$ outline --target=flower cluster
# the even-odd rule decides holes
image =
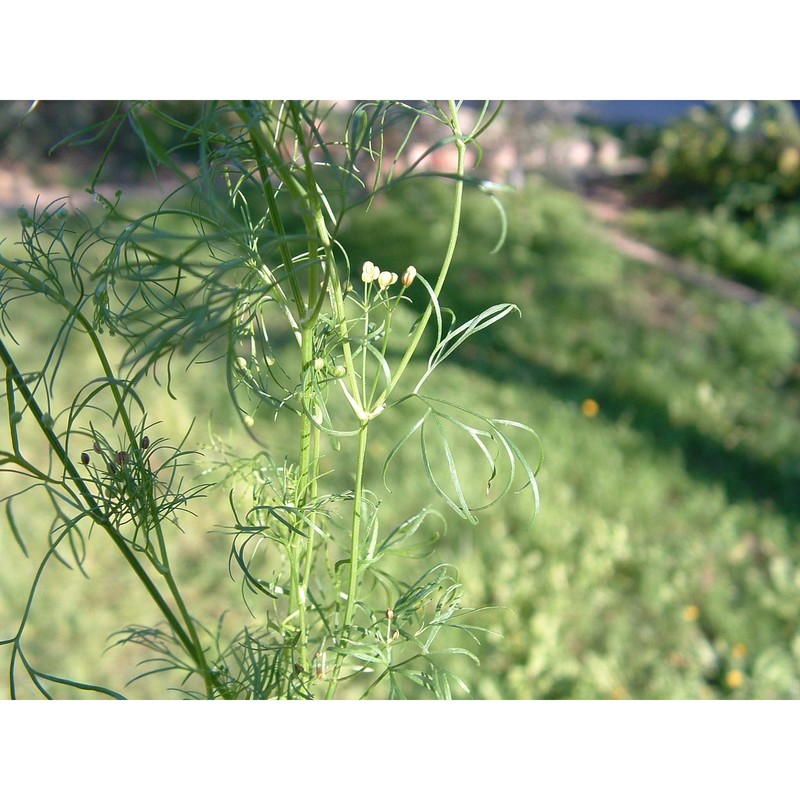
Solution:
[[[382,270],[371,261],[367,261],[363,263],[362,272],[362,281],[368,284],[377,281],[380,288],[384,290],[398,281],[399,277],[397,273],[384,270]],[[410,265],[403,274],[401,281],[404,287],[408,287],[413,281],[417,273],[416,267]]]

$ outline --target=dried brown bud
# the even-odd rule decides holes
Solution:
[[[149,437],[146,435],[142,437],[141,442],[141,449],[144,450],[148,449],[150,445],[150,441]]]
[[[88,452],[83,452],[81,455],[81,461],[83,465],[88,465],[90,462],[90,457]]]

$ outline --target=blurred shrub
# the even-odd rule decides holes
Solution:
[[[721,206],[711,211],[700,211],[682,208],[668,209],[657,212],[638,210],[628,215],[627,224],[629,229],[658,248],[679,257],[685,257],[701,266],[708,266],[719,272],[763,291],[772,292],[795,305],[800,305],[800,216],[788,212],[774,217],[771,227],[760,237],[753,236],[736,220],[727,208]]]
[[[792,369],[798,354],[798,345],[796,333],[780,308],[769,300],[755,307],[749,307],[737,302],[731,302],[720,306],[717,317],[716,340],[719,351],[732,367],[763,380],[777,383],[785,379]]]
[[[725,206],[737,219],[759,225],[768,224],[781,204],[794,203],[800,190],[800,125],[791,103],[783,101],[726,102],[696,108],[688,115],[662,131],[652,154],[649,179],[652,186],[673,199],[708,207]]]
[[[72,164],[81,175],[77,180],[86,181],[86,172],[93,171],[102,160],[112,140],[114,145],[104,164],[104,180],[118,179],[131,180],[141,178],[149,168],[147,156],[140,140],[126,120],[128,105],[112,100],[48,100],[34,103],[27,101],[0,101],[0,159],[23,163],[34,173],[45,164]],[[202,105],[200,101],[176,101],[159,102],[150,121],[164,148],[180,158],[182,148],[196,145],[197,133],[191,129]],[[84,131],[82,135],[70,141],[69,145],[55,147],[77,130]],[[196,161],[196,150],[189,153],[189,161]],[[184,136],[177,132],[182,125],[185,131]],[[169,119],[178,121],[178,125],[169,124]]]
[[[533,179],[523,188],[502,198],[509,218],[508,238],[495,255],[495,209],[479,192],[468,192],[464,230],[445,301],[461,320],[474,307],[506,295],[522,305],[523,315],[499,326],[464,361],[451,360],[446,376],[452,391],[507,409],[506,415],[535,413],[548,453],[542,472],[543,511],[532,533],[525,532],[524,517],[511,508],[476,531],[447,537],[463,568],[466,593],[476,604],[508,609],[486,623],[503,637],[491,637],[473,677],[482,698],[787,698],[800,696],[800,608],[796,502],[800,398],[791,380],[775,387],[791,373],[798,349],[795,334],[773,305],[742,307],[629,262],[593,232],[580,198]],[[343,235],[355,262],[377,248],[386,264],[415,263],[423,270],[442,233],[438,225],[449,199],[432,184],[410,182],[366,219],[354,218]],[[731,258],[736,252],[736,223],[719,212],[728,236]],[[692,216],[674,217],[675,237],[688,226]]]

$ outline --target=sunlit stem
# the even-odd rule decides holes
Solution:
[[[358,439],[358,450],[355,474],[355,482],[353,500],[353,513],[351,527],[349,569],[346,603],[339,638],[345,641],[349,635],[358,596],[360,563],[361,532],[363,508],[364,476],[369,422],[365,421],[360,424]],[[339,641],[340,649],[337,655],[326,697],[330,699],[334,696],[338,682],[343,660],[344,641]]]
[[[445,283],[453,258],[459,235],[463,201],[466,145],[460,126],[456,104],[450,100],[451,118],[450,123],[456,138],[457,159],[454,204],[448,245],[434,289],[434,294],[438,298]],[[391,382],[376,401],[378,405],[384,402],[398,383],[412,358],[424,333],[433,311],[432,301],[424,311],[408,346],[393,374]]]

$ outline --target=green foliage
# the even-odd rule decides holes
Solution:
[[[769,382],[782,382],[789,376],[797,360],[798,352],[798,341],[797,334],[782,311],[780,305],[768,301],[753,308],[747,308],[734,301],[719,308],[715,335],[720,354],[731,370]]]
[[[638,209],[627,216],[626,223],[631,230],[665,252],[685,258],[761,290],[773,293],[791,303],[800,305],[800,281],[798,277],[800,234],[797,199],[800,188],[800,124],[791,103],[763,101],[752,103],[719,102],[693,112],[660,131],[645,153],[650,169],[636,190],[639,196],[651,200],[658,209]]]
[[[444,699],[469,689],[452,669],[453,657],[472,659],[482,629],[469,621],[457,570],[448,564],[424,565],[422,576],[410,577],[395,562],[429,556],[443,519],[424,505],[381,534],[382,499],[367,473],[368,440],[399,407],[421,402],[424,411],[409,430],[421,433],[421,458],[431,491],[468,522],[509,493],[526,490],[536,515],[538,440],[526,424],[486,416],[419,390],[462,344],[515,309],[499,303],[463,322],[446,313],[439,301],[454,255],[466,186],[465,155],[497,112],[486,105],[462,132],[460,104],[365,103],[341,113],[318,103],[277,102],[205,103],[187,120],[159,103],[119,103],[109,118],[65,142],[109,142],[89,188],[103,210],[98,220],[61,207],[20,211],[24,255],[0,260],[8,428],[2,466],[28,483],[3,498],[12,535],[26,556],[29,549],[11,508],[20,495],[39,491],[54,509],[48,542],[15,632],[0,641],[10,651],[9,693],[17,697],[21,684],[51,697],[50,683],[119,696],[117,692],[44,672],[30,656],[28,622],[51,558],[83,568],[92,530],[108,536],[164,618],[159,625],[128,625],[116,641],[150,648],[137,680],[176,675],[186,696],[212,698],[332,698],[346,684],[351,694],[403,697],[415,686]],[[414,177],[417,164],[402,161],[416,126],[423,117],[443,131],[427,152],[452,147],[457,167],[448,178],[452,207],[445,214],[444,239],[424,271],[402,267],[402,276],[365,258],[360,277],[338,235],[347,215]],[[231,634],[202,622],[190,610],[171,563],[168,530],[215,483],[228,487],[231,522],[216,529],[230,540],[229,564],[241,571],[243,603],[256,622]],[[189,371],[212,361],[223,363],[229,405],[252,440],[248,455],[220,444],[213,484],[192,482],[191,451],[153,436],[143,393],[164,374],[167,394],[178,398],[172,365],[182,362]],[[112,200],[97,192],[97,181],[125,126],[134,130],[153,170],[170,170],[182,188],[142,214],[130,215],[119,191]],[[29,310],[44,300],[58,323],[47,355],[32,353],[29,367],[11,345],[19,322],[7,309]],[[471,484],[470,470],[454,458],[453,434],[465,435],[482,454],[489,500]],[[264,444],[277,420],[294,441],[277,459]],[[53,390],[58,376],[78,365],[79,387],[67,401]],[[26,417],[49,466],[37,467],[36,446],[16,431]],[[400,129],[388,173],[382,169],[385,136]],[[414,356],[427,336],[431,341],[427,365],[415,379]],[[448,633],[471,638],[468,648],[446,642]],[[413,283],[424,288],[416,301],[405,294]],[[196,169],[187,168],[186,152],[197,153]]]
[[[330,647],[305,672],[293,668],[301,648],[296,615],[289,620],[292,566],[283,542],[313,530],[324,566],[310,596],[324,612],[323,591],[347,580],[358,436],[335,435],[353,431],[350,401],[334,402],[342,374],[334,316],[328,311],[305,372],[296,355],[292,326],[273,301],[264,302],[263,324],[231,353],[212,318],[189,325],[191,303],[204,304],[197,282],[180,287],[185,308],[163,309],[167,291],[152,295],[165,323],[208,333],[209,348],[200,359],[192,339],[150,366],[180,400],[169,403],[151,380],[136,385],[148,418],[133,417],[136,437],[158,417],[150,448],[181,439],[192,417],[214,409],[214,433],[177,449],[206,452],[202,468],[181,468],[192,517],[179,513],[167,536],[173,572],[196,619],[198,636],[226,697],[307,696],[344,651],[338,697],[463,696],[486,698],[800,698],[798,606],[800,405],[795,336],[779,304],[739,305],[625,259],[594,234],[579,198],[534,180],[518,193],[493,192],[507,211],[507,236],[499,249],[497,207],[484,190],[464,192],[459,240],[437,305],[387,407],[372,423],[366,449],[358,547],[360,596],[344,647]],[[120,569],[117,549],[94,533],[73,541],[91,582],[49,558],[30,613],[24,655],[42,671],[141,697],[161,696],[175,686],[192,696],[206,696],[195,664],[145,603],[136,573]],[[362,262],[416,266],[429,287],[450,240],[454,182],[403,180],[368,200],[353,183],[351,198],[361,200],[341,219],[336,238],[352,265],[346,301],[359,395],[379,401],[432,293],[419,277],[400,295],[401,280],[384,290],[359,280]],[[27,594],[19,564],[37,566],[51,544],[31,532],[48,530],[53,517],[26,491],[4,507],[0,591],[7,608],[24,613]],[[18,301],[4,308],[21,342],[24,375],[39,374],[53,340],[51,300],[40,296],[33,308]],[[325,490],[303,508],[291,503],[299,485],[295,420],[324,398],[330,415],[316,418]],[[165,212],[122,241],[133,262],[145,266],[149,252],[179,252],[199,237],[187,215]],[[518,465],[513,489],[487,511],[478,511],[509,478],[514,459],[489,462],[505,434],[538,465],[539,450],[530,431],[499,424],[517,419],[540,430],[548,457],[531,485]],[[60,413],[91,377],[91,358],[74,331],[68,338],[82,369],[60,372],[56,385],[69,399],[42,409],[61,433],[68,418]],[[223,284],[235,274],[225,258],[215,260],[221,285],[197,268],[195,280],[222,305],[233,296]],[[104,452],[134,451],[104,414],[94,430],[105,438]],[[124,330],[103,344],[134,375],[140,351],[128,352]],[[292,248],[305,233],[302,216],[285,203],[285,235]],[[146,679],[122,686],[136,671],[134,643],[151,645]],[[44,435],[26,410],[17,429],[25,449]],[[120,629],[120,620],[135,620],[118,637],[128,643],[105,652],[101,632]],[[75,441],[74,463],[87,448],[94,468],[103,463],[86,434]],[[505,317],[450,351],[448,346],[502,310]],[[545,499],[533,529],[531,491],[538,485]],[[266,202],[242,184],[251,215]],[[108,251],[97,244],[86,251],[94,269]],[[148,332],[143,315],[128,318],[136,335]],[[135,524],[127,523],[128,540],[144,541]],[[745,235],[729,217],[731,243]],[[129,223],[122,219],[108,242],[116,242]],[[76,696],[79,689],[59,685],[57,696]],[[214,227],[201,235],[220,247]],[[163,208],[197,209],[176,200]]]
[[[663,130],[651,159],[651,181],[661,192],[709,207],[724,206],[740,220],[756,222],[769,218],[781,203],[795,202],[800,185],[800,125],[790,103],[776,101],[761,101],[752,103],[718,102],[707,108],[695,108],[689,115]]]
[[[579,198],[533,180],[524,191],[504,197],[510,225],[504,246],[495,256],[486,213],[475,196],[465,204],[465,224],[446,301],[457,316],[507,296],[524,311],[519,324],[495,326],[475,346],[462,350],[438,376],[452,392],[521,420],[534,414],[548,454],[539,481],[546,500],[531,536],[525,533],[525,511],[512,505],[488,521],[485,530],[441,542],[458,558],[468,593],[487,605],[503,607],[487,624],[503,638],[489,638],[473,680],[480,696],[502,698],[601,698],[797,697],[798,618],[789,565],[798,560],[800,433],[796,335],[778,302],[747,307],[626,260],[594,234]],[[445,200],[420,185],[375,212],[372,222],[386,232],[398,258],[415,258],[417,242],[435,240],[436,230],[422,219]],[[358,252],[370,231],[358,218],[344,233],[350,252]]]
[[[675,256],[685,258],[703,269],[714,271],[762,291],[766,291],[795,305],[800,304],[800,221],[797,211],[785,211],[780,217],[776,217],[762,235],[755,235],[732,218],[723,206],[711,212],[692,211],[682,208],[659,210],[638,209],[626,215],[625,224],[629,230],[661,250]]]

